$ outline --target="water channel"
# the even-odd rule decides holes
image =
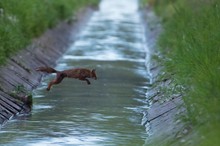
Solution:
[[[32,114],[24,119],[14,120],[8,123],[0,132],[0,145],[9,146],[45,146],[60,146],[65,145],[78,146],[82,145],[89,146],[99,146],[110,145],[117,146],[121,145],[130,146],[140,146],[144,144],[147,134],[145,127],[141,123],[143,116],[143,111],[146,107],[145,101],[146,99],[145,95],[147,86],[149,83],[145,60],[146,55],[143,25],[138,10],[138,0],[103,0],[100,4],[100,9],[94,13],[91,19],[79,35],[76,41],[69,47],[67,52],[58,60],[56,68],[58,70],[68,69],[78,67],[83,67],[93,69],[95,67],[98,79],[94,80],[90,79],[92,85],[88,85],[84,82],[73,79],[64,79],[62,83],[52,87],[50,92],[46,91],[47,83],[55,77],[52,74],[44,79],[42,84],[38,89],[34,91],[34,102]]]

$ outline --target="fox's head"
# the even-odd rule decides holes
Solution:
[[[97,77],[95,71],[95,69],[92,69],[91,74],[91,78],[94,78],[96,81]]]

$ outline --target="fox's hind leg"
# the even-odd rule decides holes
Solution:
[[[57,79],[53,80],[48,84],[47,91],[50,91],[50,87],[51,88],[53,84],[56,84],[56,80]]]
[[[65,74],[59,73],[57,73],[57,77],[48,84],[47,91],[49,91],[52,86],[52,85],[61,83],[64,78],[66,77]]]

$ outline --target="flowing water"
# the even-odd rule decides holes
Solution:
[[[143,145],[147,135],[146,129],[141,123],[143,115],[142,113],[146,106],[145,101],[145,94],[147,86],[149,82],[145,64],[146,51],[144,45],[144,33],[143,26],[138,11],[138,0],[103,0],[100,5],[100,9],[94,14],[89,22],[81,32],[76,42],[72,44],[68,50],[57,63],[56,69],[59,70],[67,69],[76,67],[95,68],[98,79],[94,80],[90,79],[92,85],[87,85],[86,82],[73,79],[64,79],[62,83],[53,87],[49,93],[46,90],[47,83],[54,78],[53,74],[44,79],[43,84],[34,92],[34,102],[32,115],[25,119],[15,120],[7,124],[7,126],[0,131],[0,145],[11,146],[30,146],[49,145],[53,146],[68,145],[77,145],[96,146],[113,145],[138,146]]]

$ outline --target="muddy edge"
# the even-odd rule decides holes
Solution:
[[[160,55],[159,50],[156,45],[160,33],[161,33],[162,29],[159,18],[157,18],[153,11],[150,7],[146,7],[141,9],[141,14],[144,21],[145,27],[145,31],[146,45],[148,48],[148,53],[150,53],[150,60],[148,66],[152,83],[151,87],[147,91],[146,96],[149,105],[149,109],[144,113],[144,117],[142,123],[142,124],[146,126],[148,131],[149,136],[146,141],[146,144],[149,144],[159,140],[163,140],[171,138],[181,138],[185,132],[183,123],[179,120],[177,120],[177,116],[184,113],[184,107],[182,106],[183,102],[180,95],[171,95],[168,100],[164,100],[166,95],[161,89],[166,86],[166,87],[170,85],[172,79],[161,80],[159,77],[162,71],[162,67],[158,61],[152,56],[156,55]]]
[[[93,8],[85,8],[79,11],[77,15],[68,20],[59,23],[55,28],[47,30],[43,35],[38,38],[33,40],[32,44],[30,44],[27,48],[22,50],[15,55],[10,57],[7,61],[6,65],[0,67],[0,122],[0,128],[9,120],[16,116],[22,115],[30,113],[31,109],[30,102],[33,102],[26,96],[27,92],[30,92],[38,86],[41,81],[43,74],[35,71],[35,68],[42,66],[49,66],[54,67],[56,64],[56,62],[68,48],[69,44],[73,43],[77,37],[77,35],[87,22],[93,13],[97,8]],[[26,90],[24,91],[17,91],[19,90]]]

